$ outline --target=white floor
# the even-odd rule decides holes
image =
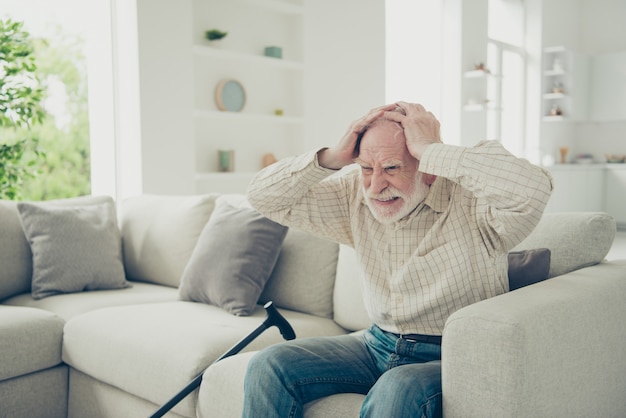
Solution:
[[[626,259],[626,230],[617,230],[615,238],[614,243],[606,258],[610,260],[613,259]]]

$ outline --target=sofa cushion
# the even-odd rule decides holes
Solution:
[[[338,252],[338,243],[319,238],[300,230],[290,228],[284,239],[278,259],[270,277],[258,301],[263,304],[271,300],[278,307],[314,315],[326,318],[333,318],[333,292],[335,281]],[[244,194],[223,194],[217,200],[226,202],[238,208],[252,208]]]
[[[24,234],[17,206],[19,202],[0,200],[0,267],[0,300],[30,291],[32,279],[32,255],[30,246]],[[111,198],[107,196],[81,196],[77,197],[46,201],[46,204],[65,205],[75,205],[96,204],[106,202]]]
[[[74,368],[103,382],[159,405],[165,403],[214,361],[245,336],[260,325],[265,316],[265,310],[260,306],[248,317],[235,316],[213,305],[179,301],[173,302],[106,308],[92,311],[75,317],[67,322],[63,342],[63,360]],[[280,310],[293,327],[298,338],[325,335],[339,335],[346,332],[331,320],[292,311]],[[258,349],[284,340],[275,326],[264,332],[247,347],[245,351]],[[185,416],[195,416],[194,395],[181,401],[173,411]]]
[[[340,393],[312,401],[304,405],[304,418],[323,418],[346,417],[356,417],[360,416],[362,405],[365,399],[365,395],[354,393]]]
[[[334,320],[340,325],[346,329],[352,331],[368,328],[371,324],[363,299],[362,292],[359,267],[355,250],[345,245],[341,245],[339,251],[336,280],[334,290]]]
[[[212,212],[218,194],[212,194],[192,196],[165,196],[148,194],[125,199],[122,203],[120,215],[124,262],[128,279],[165,285],[177,288],[186,265],[189,260],[201,232]]]
[[[271,300],[279,307],[329,318],[333,317],[333,291],[335,283],[338,255],[338,244],[327,240],[315,237],[308,233],[296,229],[290,228],[284,240],[278,260],[259,300],[263,303]]]
[[[36,300],[31,297],[30,292],[14,296],[5,300],[3,304],[10,306],[18,306],[42,309],[52,312],[66,320],[83,313],[96,309],[113,306],[117,306],[174,301],[178,300],[178,290],[172,287],[140,282],[132,282],[132,286],[124,289],[104,290],[93,292],[62,294],[47,298]]]
[[[548,248],[551,252],[551,261],[549,277],[555,277],[581,268],[599,263],[604,259],[611,247],[616,233],[616,223],[614,218],[604,212],[562,212],[558,213],[545,213],[536,227],[526,239],[512,250],[516,251],[543,248]]]
[[[233,357],[227,358],[209,367],[204,374],[198,397],[197,414],[199,418],[236,418],[242,416],[243,408],[243,383],[248,363],[257,352],[246,352]],[[308,403],[304,405],[303,418],[311,418],[359,417],[361,406],[366,396],[354,393],[345,393],[328,396]]]
[[[38,299],[61,293],[79,292],[85,290],[118,289],[129,286],[125,279],[124,267],[122,263],[121,240],[113,199],[109,197],[105,202],[93,203],[75,203],[75,205],[59,205],[47,202],[18,202],[18,209],[25,235],[30,245],[33,260],[32,283],[31,291],[33,298]]]
[[[24,307],[12,307],[0,305],[0,353],[2,353],[2,361],[0,361],[0,381],[50,368],[61,363],[61,347],[63,335],[64,320],[52,313],[37,309]]]
[[[25,292],[30,292],[32,276],[32,256],[29,245],[24,235],[17,209],[17,202],[12,201],[0,200],[0,267],[0,300]]]
[[[510,291],[542,281],[548,278],[550,267],[550,250],[545,248],[521,251],[516,251],[508,253],[508,267],[509,289]]]
[[[252,208],[235,207],[224,201],[219,201],[208,222],[204,228],[182,276],[180,288],[180,299],[185,300],[212,304],[223,308],[234,315],[248,316],[254,308],[275,264],[288,228],[265,217]]]

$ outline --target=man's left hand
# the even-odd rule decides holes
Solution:
[[[412,156],[419,161],[429,145],[436,143],[441,143],[440,136],[440,124],[435,116],[421,105],[404,102],[398,102],[397,105],[404,111],[404,115],[396,111],[389,111],[385,112],[385,117],[401,124],[403,128],[406,139],[407,147]]]

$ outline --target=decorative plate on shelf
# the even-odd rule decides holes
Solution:
[[[233,79],[223,79],[217,84],[215,94],[216,103],[219,110],[225,111],[238,112],[242,110],[246,101],[246,95],[245,90],[241,83]]]

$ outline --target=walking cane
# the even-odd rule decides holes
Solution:
[[[267,329],[273,326],[276,326],[285,340],[292,340],[296,338],[294,330],[285,318],[280,314],[271,301],[264,305],[266,312],[266,318],[258,327],[232,347],[220,357],[211,364],[214,364],[223,359],[236,354],[248,345],[262,333]],[[171,409],[196,388],[200,386],[204,371],[196,377],[185,387],[177,394],[150,416],[150,418],[160,418]]]

